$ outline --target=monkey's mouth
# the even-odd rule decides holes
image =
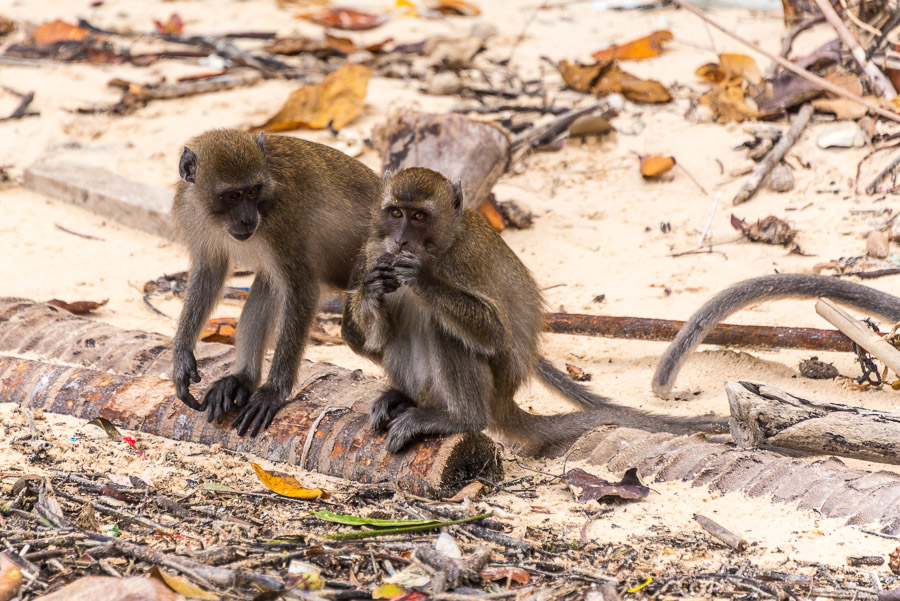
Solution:
[[[235,239],[239,241],[245,241],[252,237],[255,232],[255,227],[252,231],[242,232],[229,231],[229,234]]]

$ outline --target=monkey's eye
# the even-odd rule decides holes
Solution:
[[[249,199],[254,200],[258,197],[260,190],[261,186],[260,185],[256,185],[248,190],[247,194]]]
[[[240,199],[241,195],[241,191],[237,190],[232,190],[226,193],[226,195],[228,200],[232,201],[236,201]]]
[[[421,222],[425,220],[425,214],[422,212],[418,212],[413,215],[413,220]]]
[[[398,209],[395,209],[391,210],[390,215],[395,218],[401,218],[403,215],[402,211]]]

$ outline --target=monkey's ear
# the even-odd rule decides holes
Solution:
[[[260,132],[256,140],[256,142],[260,149],[264,152],[265,152],[265,134],[264,132]]]
[[[179,162],[179,175],[186,181],[191,183],[195,182],[197,157],[193,150],[185,146]]]
[[[457,214],[461,214],[463,210],[463,192],[462,185],[461,181],[458,180],[452,184],[453,192],[453,206]]]

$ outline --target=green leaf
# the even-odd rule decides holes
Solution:
[[[459,524],[483,519],[491,516],[493,513],[486,513],[459,520],[430,522],[419,525],[405,527],[391,528],[369,531],[363,531],[326,535],[325,538],[332,540],[351,540],[421,531],[445,526]]]
[[[327,510],[319,510],[312,513],[318,518],[327,521],[346,525],[357,526],[366,525],[378,528],[435,524],[441,523],[441,520],[428,519],[408,520],[396,520],[372,518],[363,517],[344,514],[337,514]]]
[[[237,493],[240,492],[231,487],[226,485],[213,482],[204,482],[202,487],[206,490],[217,492],[222,492]]]

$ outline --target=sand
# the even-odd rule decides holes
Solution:
[[[789,154],[797,184],[783,195],[763,190],[749,203],[734,208],[730,202],[744,179],[730,176],[751,164],[740,146],[752,125],[694,124],[685,119],[691,96],[706,88],[693,71],[720,53],[746,50],[682,10],[600,12],[581,2],[536,11],[533,0],[482,3],[482,21],[494,24],[500,32],[488,41],[487,57],[512,59],[524,78],[542,78],[556,103],[587,102],[581,95],[561,90],[559,77],[543,58],[587,60],[594,50],[666,27],[676,36],[668,52],[656,59],[624,67],[638,75],[657,78],[675,90],[675,102],[657,107],[628,104],[613,124],[622,132],[599,140],[569,143],[559,152],[530,155],[506,173],[494,189],[499,200],[515,200],[537,214],[533,228],[502,234],[545,288],[549,307],[574,312],[684,319],[714,292],[740,279],[778,272],[810,272],[816,263],[865,253],[865,236],[891,207],[891,199],[854,193],[855,166],[872,148],[821,151],[814,142],[823,125],[817,119]],[[0,67],[0,85],[37,93],[32,107],[41,117],[0,123],[0,160],[15,180],[0,192],[0,296],[110,300],[93,318],[122,327],[173,334],[175,321],[153,314],[140,298],[144,281],[188,268],[183,247],[22,189],[22,169],[48,155],[99,165],[134,179],[172,189],[182,143],[208,127],[258,124],[275,111],[296,84],[275,80],[244,89],[154,103],[124,118],[77,114],[77,107],[116,102],[120,94],[105,83],[115,77],[147,82],[211,70],[188,61],[162,61],[148,68],[119,65],[64,65],[42,68]],[[648,381],[665,344],[553,335],[547,335],[544,354],[560,367],[568,361],[592,374],[592,388],[632,406],[681,415],[727,414],[724,381],[740,379],[763,381],[802,396],[895,411],[900,397],[893,390],[863,391],[839,382],[800,379],[796,365],[812,353],[795,351],[742,352],[705,348],[689,361],[676,387],[697,392],[691,401],[662,401],[651,394]],[[664,483],[644,502],[618,506],[586,530],[593,541],[615,542],[660,532],[698,531],[690,516],[701,511],[755,543],[752,562],[774,568],[789,560],[842,565],[850,555],[887,555],[897,542],[765,500],[715,494],[679,483]],[[18,0],[0,9],[5,16],[38,24],[49,18],[86,18],[101,27],[144,29],[177,10],[192,34],[248,29],[319,35],[321,28],[290,17],[297,8],[267,1],[235,2],[216,0],[179,2],[107,0],[100,7],[50,0]],[[586,511],[563,485],[551,484],[530,500],[506,493],[492,502],[513,512],[532,528],[559,527],[578,540]],[[458,100],[421,94],[420,82],[373,78],[363,115],[344,129],[347,135],[365,139],[393,105],[445,111]],[[60,442],[60,455],[69,453],[97,473],[133,470],[134,460],[123,452],[91,457],[92,444],[80,421],[48,415],[45,423]],[[441,21],[399,18],[375,30],[352,36],[358,41],[414,42],[431,35],[465,36],[476,19],[457,18]],[[798,243],[805,254],[790,254],[785,248],[739,241],[729,222],[732,214],[750,221],[773,214],[788,220],[799,232]],[[199,453],[203,464],[225,461],[207,450],[143,435],[143,446],[174,452],[153,454],[154,477],[167,486],[180,486],[193,472],[172,458]],[[783,28],[779,14],[732,9],[712,12],[715,19],[777,53]],[[746,309],[732,323],[827,327],[808,301],[784,301]],[[666,181],[646,183],[638,173],[638,155],[670,154],[708,190],[707,195],[679,168]],[[342,346],[311,346],[305,356],[378,375],[379,369]],[[559,412],[566,408],[536,384],[521,392],[519,403],[537,412]],[[24,456],[0,441],[0,482],[5,488],[25,464]],[[249,487],[249,461],[229,458],[224,473],[204,467],[204,474]],[[696,247],[717,193],[722,193],[709,230],[716,252],[670,256]],[[818,353],[846,375],[859,375],[851,354]],[[809,51],[829,36],[821,27],[797,40],[797,52]],[[900,277],[886,277],[869,282],[873,287],[900,294]],[[562,461],[526,460],[525,466],[560,474]],[[890,159],[885,152],[863,169],[862,185]],[[168,316],[177,316],[181,301],[172,298],[153,301]],[[18,99],[0,91],[0,115],[12,110]],[[0,422],[23,419],[11,406],[0,404]],[[223,301],[214,316],[238,315],[241,306]],[[298,131],[291,134],[328,143],[328,132]],[[380,157],[368,149],[359,158],[377,170]],[[58,230],[55,224],[103,239],[90,241]],[[715,554],[702,559],[678,556],[660,561],[717,561]],[[510,477],[528,473],[509,461]],[[356,6],[380,9],[382,2],[354,2]],[[879,123],[879,132],[896,129]]]

